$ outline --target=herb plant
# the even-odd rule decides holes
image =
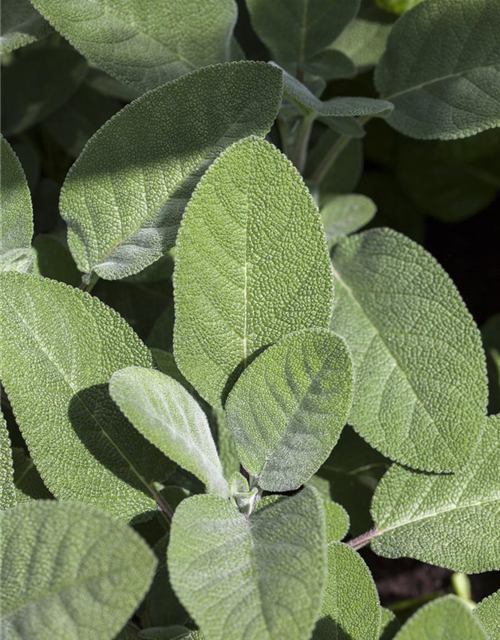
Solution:
[[[6,640],[424,640],[500,640],[500,590],[475,604],[466,589],[431,600],[407,619],[382,606],[363,548],[385,558],[411,558],[464,575],[500,569],[500,326],[497,315],[480,331],[450,277],[422,245],[425,221],[430,217],[451,222],[471,217],[489,205],[500,190],[500,2],[496,0],[249,0],[244,4],[226,0],[2,0],[2,102],[0,246],[1,508],[1,632]]]

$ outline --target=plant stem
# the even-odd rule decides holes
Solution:
[[[303,117],[298,127],[293,148],[292,153],[290,158],[300,173],[303,174],[306,162],[309,142],[312,129],[315,120],[316,114],[312,112]]]
[[[356,550],[361,548],[365,546],[370,543],[372,539],[380,534],[380,531],[375,528],[347,542],[347,545]]]
[[[159,492],[155,489],[151,487],[151,490],[155,499],[157,505],[159,509],[167,518],[169,523],[170,523],[173,517],[173,511],[163,498]]]
[[[99,276],[96,274],[83,274],[82,281],[80,285],[80,289],[88,293],[90,293],[99,280]]]
[[[426,603],[436,599],[442,596],[444,594],[437,593],[427,594],[427,595],[411,599],[404,600],[388,606],[389,609],[394,612],[398,612],[405,611],[409,609],[417,608]]]

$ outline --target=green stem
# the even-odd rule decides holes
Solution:
[[[308,147],[312,129],[316,116],[315,112],[312,112],[304,116],[298,127],[292,152],[290,158],[300,173],[303,174],[306,162]]]
[[[82,281],[80,287],[84,292],[90,293],[100,279],[98,275],[94,273],[89,274],[83,274]]]
[[[279,133],[281,141],[281,148],[283,153],[289,158],[288,140],[289,140],[290,133],[288,125],[282,117],[278,117],[277,122]]]
[[[436,599],[442,596],[444,594],[435,593],[429,594],[416,598],[404,600],[396,603],[388,607],[391,611],[395,613],[405,611],[410,609],[417,608],[426,603]]]

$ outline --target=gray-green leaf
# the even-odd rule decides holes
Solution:
[[[401,625],[399,621],[393,612],[389,609],[382,607],[381,615],[381,619],[380,640],[393,640],[396,634],[399,630]]]
[[[51,30],[50,26],[33,7],[28,0],[3,0],[1,8],[1,24],[0,47],[0,54],[5,54],[43,38],[50,34]]]
[[[240,459],[246,470],[258,477],[258,485],[267,491],[282,492],[298,489],[316,472],[334,447],[346,422],[352,399],[354,381],[350,354],[342,338],[326,330],[310,329],[291,334],[267,349],[252,362],[239,378],[228,396],[226,408],[228,427],[236,441]]]
[[[500,314],[496,314],[487,320],[481,329],[484,346],[486,353],[489,384],[489,412],[493,414],[500,413]]]
[[[13,463],[12,446],[7,427],[3,414],[0,409],[0,457],[1,461],[0,472],[0,510],[8,509],[14,506],[17,502],[16,495],[16,491],[14,483],[14,472]]]
[[[372,543],[373,551],[385,557],[410,557],[465,573],[473,573],[500,569],[500,446],[500,416],[489,417],[485,422],[480,442],[466,467],[456,474],[435,475],[413,471],[396,464],[388,471],[377,488],[372,505],[372,515],[377,527]]]
[[[265,136],[276,116],[282,93],[282,72],[266,64],[253,62],[235,62],[204,69],[179,79],[143,96],[126,107],[107,123],[93,136],[68,174],[61,196],[61,213],[69,227],[68,242],[80,271],[93,272],[106,279],[117,279],[136,273],[160,258],[175,242],[182,213],[194,187],[210,163],[231,143],[250,134]]]
[[[478,619],[489,635],[489,640],[500,640],[500,590],[481,601],[473,611],[474,616]]]
[[[487,400],[487,382],[484,357],[479,331],[449,277],[435,260],[420,246],[398,233],[388,229],[374,229],[351,237],[334,246],[333,263],[338,292],[330,328],[344,337],[353,354],[356,381],[354,403],[348,420],[370,444],[392,459],[416,468],[431,471],[459,470],[467,461],[475,445],[485,416]]]
[[[179,235],[174,280],[176,315],[174,339],[174,353],[179,368],[200,394],[214,406],[221,406],[236,379],[257,351],[296,330],[313,327],[327,328],[330,319],[333,294],[332,274],[319,213],[299,174],[287,158],[269,143],[252,137],[234,144],[211,166],[199,184],[186,210]]]
[[[395,109],[388,119],[389,124],[402,133],[417,138],[453,139],[469,136],[500,125],[500,41],[498,34],[500,27],[500,3],[489,0],[433,0],[420,4],[399,19],[390,33],[386,50],[376,70],[375,81],[380,94],[395,104]]]
[[[323,505],[325,513],[326,527],[326,538],[327,544],[341,541],[347,534],[349,530],[349,517],[345,509],[340,504],[330,501],[325,501]]]
[[[324,514],[320,498],[313,489],[307,488],[290,498],[264,500],[249,518],[238,512],[232,504],[215,496],[195,496],[182,502],[174,514],[168,557],[169,568],[174,589],[203,633],[211,640],[266,640],[303,640],[309,637],[320,609],[326,574],[326,551]]]
[[[329,246],[332,246],[343,237],[355,232],[370,222],[374,216],[377,210],[375,203],[366,196],[358,194],[335,195],[321,210],[321,215],[325,229],[326,236]]]
[[[153,554],[142,539],[129,527],[98,510],[82,504],[42,501],[20,506],[10,510],[2,515],[1,562],[2,593],[0,629],[4,638],[11,640],[54,640],[59,637],[68,640],[112,640],[131,616],[145,594],[153,575],[156,562]]]

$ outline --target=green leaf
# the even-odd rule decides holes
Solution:
[[[346,536],[349,530],[349,517],[345,509],[340,505],[334,502],[328,501],[323,503],[325,513],[326,523],[326,539],[327,543],[338,542]]]
[[[236,143],[221,155],[204,176],[186,209],[178,239],[174,282],[176,313],[174,352],[180,370],[202,396],[214,406],[221,407],[232,384],[255,353],[291,332],[305,328],[328,326],[333,296],[332,277],[324,235],[318,211],[298,172],[286,157],[270,144],[256,138],[249,138]]]
[[[398,20],[390,34],[386,50],[376,70],[375,79],[377,89],[384,98],[394,103],[395,109],[388,119],[389,124],[399,131],[412,137],[426,139],[438,138],[444,140],[466,137],[500,125],[500,41],[497,35],[500,28],[500,3],[489,0],[434,0],[420,4]]]
[[[53,640],[58,637],[70,640],[112,640],[124,625],[144,596],[153,576],[156,562],[153,554],[142,539],[125,524],[94,508],[78,503],[66,504],[53,501],[43,501],[15,507],[2,515],[1,560],[2,595],[1,606],[1,635],[10,640]]]
[[[324,515],[321,500],[313,489],[307,488],[290,498],[263,500],[249,519],[241,513],[230,503],[216,496],[195,496],[182,502],[173,518],[168,560],[172,583],[179,597],[204,634],[211,640],[240,640],[244,637],[262,640],[303,640],[309,637],[320,609],[326,574],[326,549]],[[293,548],[293,562],[289,554]]]
[[[138,0],[64,0],[32,0],[36,8],[65,38],[91,62],[113,76],[143,91],[152,89],[201,67],[227,61],[229,57],[230,42],[237,15],[237,8],[234,0],[184,0],[180,2],[155,2],[146,6]]]
[[[393,640],[399,630],[401,625],[395,615],[392,611],[386,608],[382,607],[381,614],[381,621],[380,640]]]
[[[52,499],[52,495],[45,486],[32,460],[21,447],[14,447],[12,452],[14,469],[14,479],[17,503],[19,504],[33,500],[42,500]]]
[[[49,35],[51,31],[50,26],[33,7],[28,0],[3,0],[1,8],[1,24],[0,47],[0,54],[6,54],[43,38]]]
[[[443,640],[488,640],[486,633],[475,619],[467,605],[454,596],[450,595],[440,598],[429,603],[417,611],[403,627],[394,640],[421,640],[429,638]]]
[[[374,216],[377,210],[375,203],[369,198],[358,194],[336,195],[321,209],[321,215],[325,229],[326,238],[330,247],[343,237],[355,232],[370,222]]]
[[[332,49],[328,49],[315,55],[304,64],[305,71],[313,75],[319,76],[329,81],[334,80],[353,77],[356,73],[356,69],[353,63],[347,55],[340,51]]]
[[[245,469],[258,478],[258,485],[266,491],[282,492],[298,489],[316,472],[334,447],[346,422],[352,399],[354,381],[350,354],[342,338],[326,330],[310,329],[288,335],[256,358],[242,374],[229,394],[226,406],[228,427],[235,440],[241,462]]]
[[[0,510],[8,509],[16,505],[17,501],[16,496],[16,491],[14,483],[14,473],[12,447],[6,423],[3,414],[0,409],[0,456],[1,460],[0,473]]]
[[[236,62],[204,69],[179,79],[143,96],[122,110],[93,136],[69,172],[61,196],[61,214],[69,226],[68,242],[80,271],[93,272],[106,279],[118,279],[138,272],[158,259],[174,245],[182,213],[194,187],[208,166],[228,144],[251,134],[266,135],[276,115],[282,94],[281,72],[267,64],[252,62]]]
[[[381,623],[381,610],[377,590],[367,565],[358,553],[343,543],[333,543],[328,546],[328,577],[320,616],[313,633],[312,640],[330,640],[334,638],[338,640],[378,640]]]
[[[154,360],[157,366],[160,371],[178,382],[188,391],[193,395],[194,391],[193,387],[185,378],[179,370],[175,362],[174,356],[172,354],[160,349],[152,348],[151,351]]]
[[[377,5],[383,9],[390,12],[394,13],[397,15],[401,15],[411,9],[423,0],[376,0]]]
[[[110,394],[123,413],[144,437],[172,460],[197,477],[206,485],[208,492],[224,497],[229,497],[229,491],[207,419],[201,408],[180,382],[158,371],[136,367],[130,367],[113,374],[110,383]]]
[[[482,333],[483,342],[486,353],[489,384],[489,403],[488,407],[491,414],[500,413],[500,313],[488,319],[481,329]]]
[[[473,573],[500,569],[500,458],[498,454],[500,443],[500,415],[486,419],[480,441],[466,467],[454,475],[435,475],[417,472],[395,465],[387,472],[377,489],[372,504],[372,516],[377,526],[371,546],[376,553],[385,557],[409,557],[465,573]]]
[[[35,261],[33,267],[33,273],[48,278],[69,284],[73,286],[79,286],[81,282],[81,275],[77,268],[67,247],[64,242],[56,236],[45,234],[40,234],[35,237],[33,244],[33,248],[35,253]]]
[[[488,634],[489,640],[500,640],[500,590],[482,600],[473,611],[474,616],[478,619]]]
[[[128,519],[155,509],[154,481],[164,480],[173,465],[141,436],[123,416],[109,396],[107,383],[114,372],[130,365],[153,366],[149,352],[122,318],[94,297],[63,284],[33,276],[10,273],[0,276],[0,353],[2,380],[34,462],[49,490],[60,500],[76,500],[98,506],[122,518]]]
[[[177,626],[172,626],[170,627],[159,627],[145,629],[139,633],[139,638],[143,640],[204,640],[204,636],[198,631],[191,631],[185,627]]]
[[[464,467],[476,443],[486,410],[487,394],[484,355],[477,327],[450,279],[437,262],[419,245],[390,229],[374,229],[351,237],[335,246],[333,253],[333,264],[338,293],[330,327],[344,337],[353,355],[356,380],[354,402],[348,421],[373,446],[392,459],[416,468],[431,471],[452,471]]]
[[[233,473],[238,473],[240,469],[240,462],[235,441],[227,426],[226,412],[222,409],[212,408],[208,414],[209,420],[214,437],[217,444],[218,453],[221,461],[225,477],[230,478]]]

